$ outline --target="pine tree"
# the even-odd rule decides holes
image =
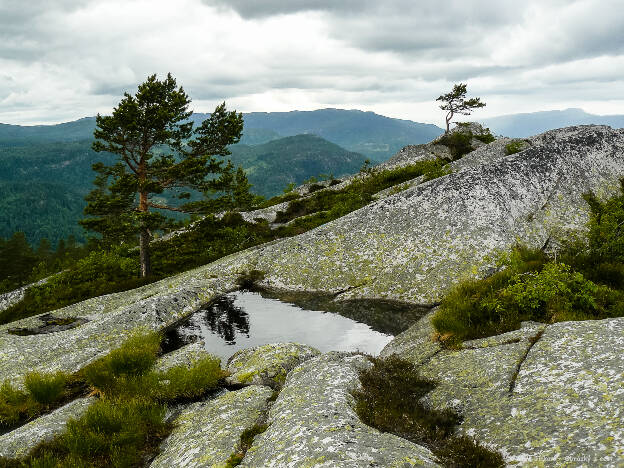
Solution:
[[[100,233],[105,243],[129,241],[139,236],[141,276],[148,276],[151,271],[149,244],[152,233],[169,225],[169,220],[163,213],[171,211],[188,213],[194,211],[194,204],[169,203],[166,199],[183,200],[190,198],[189,189],[204,192],[213,190],[223,182],[219,176],[224,172],[223,161],[217,158],[231,154],[226,146],[239,142],[243,126],[242,114],[226,110],[225,103],[220,104],[211,115],[196,128],[190,118],[193,113],[187,109],[191,101],[182,87],[178,87],[175,79],[170,74],[161,82],[153,75],[140,85],[134,97],[127,93],[110,116],[97,116],[93,147],[96,152],[105,151],[119,156],[117,162],[110,167],[98,162],[92,167],[98,174],[94,182],[96,187],[86,198],[85,214],[92,216],[80,222],[84,227]]]
[[[461,84],[454,85],[453,90],[449,93],[440,96],[435,100],[444,102],[444,104],[440,106],[441,109],[448,111],[446,117],[446,133],[448,133],[451,120],[455,114],[470,115],[473,109],[484,107],[486,104],[480,101],[480,98],[465,99],[467,91],[467,84],[459,83]]]

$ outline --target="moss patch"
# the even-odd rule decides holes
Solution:
[[[226,462],[225,468],[232,468],[241,464],[247,451],[252,447],[254,437],[266,431],[269,425],[262,423],[258,423],[246,430],[241,434],[239,447],[236,452],[234,452]]]

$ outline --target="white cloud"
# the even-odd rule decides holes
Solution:
[[[617,0],[546,1],[517,1],[453,0],[445,2],[403,0],[330,2],[326,0],[253,2],[249,0],[177,0],[76,0],[17,2],[0,0],[0,123],[52,123],[110,111],[125,91],[133,92],[148,74],[172,72],[194,101],[193,109],[206,112],[225,99],[230,107],[242,111],[304,110],[325,107],[355,108],[418,121],[443,122],[434,99],[460,81],[469,82],[469,94],[480,96],[488,105],[474,117],[575,106],[594,112],[619,112],[617,96],[624,95],[624,78],[620,77],[624,59],[624,17],[616,14]]]

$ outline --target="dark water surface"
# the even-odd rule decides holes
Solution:
[[[283,342],[296,342],[312,346],[323,352],[332,350],[343,351],[359,351],[377,355],[395,334],[406,328],[422,315],[422,311],[403,305],[366,301],[358,301],[341,305],[344,310],[337,313],[320,310],[329,300],[308,295],[286,298],[291,302],[296,302],[306,308],[269,297],[264,297],[260,293],[241,291],[222,296],[197,312],[166,333],[165,344],[168,351],[197,340],[203,340],[207,350],[225,360],[238,350],[270,343]]]

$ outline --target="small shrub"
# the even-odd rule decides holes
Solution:
[[[463,281],[450,290],[443,300],[438,310],[434,316],[432,322],[439,334],[439,338],[447,347],[457,347],[465,340],[494,335],[517,328],[519,322],[509,322],[511,315],[501,318],[500,311],[493,307],[498,297],[498,293],[508,285],[512,275],[540,271],[549,258],[539,249],[529,249],[520,246],[514,248],[509,254],[502,256],[498,265],[503,269],[482,280],[471,279]]]
[[[217,387],[220,381],[227,374],[221,369],[219,358],[212,356],[208,356],[198,360],[189,368],[184,365],[173,367],[164,372],[157,374],[157,380],[158,384],[156,388],[152,390],[155,398],[160,401],[172,401],[182,399],[196,398]]]
[[[525,149],[526,149],[527,143],[522,140],[513,140],[512,142],[508,143],[505,147],[505,153],[506,155],[510,155],[515,154]]]
[[[504,269],[484,279],[464,281],[452,289],[443,300],[432,321],[439,334],[438,338],[448,347],[458,347],[463,340],[485,337],[517,329],[522,321],[538,321],[548,323],[569,320],[595,319],[620,316],[624,310],[624,293],[593,282],[567,264],[551,261],[542,251],[523,248],[517,248],[503,258]],[[611,267],[610,274],[614,277],[618,275],[617,270]]]
[[[241,290],[253,291],[257,284],[265,278],[265,272],[258,270],[251,270],[241,274],[236,280],[236,284],[240,287]]]
[[[370,174],[372,171],[371,163],[370,159],[366,159],[361,167],[359,171],[362,174]]]
[[[135,387],[140,384],[136,378],[141,376],[148,372],[155,363],[160,346],[160,337],[157,333],[152,332],[148,333],[138,333],[132,336],[118,348],[112,351],[106,356],[92,363],[84,368],[81,373],[88,384],[105,395],[116,395],[120,393],[127,393],[127,387]]]
[[[489,128],[485,128],[486,133],[475,135],[474,136],[476,139],[486,144],[493,143],[496,139],[492,134]]]
[[[25,376],[25,386],[32,397],[37,403],[46,406],[50,405],[61,399],[64,395],[65,391],[65,387],[68,381],[68,376],[62,372],[58,372],[54,374],[42,374],[38,372],[31,372]]]
[[[561,263],[547,263],[540,272],[517,274],[510,278],[509,285],[499,292],[499,297],[487,306],[494,308],[504,319],[504,315],[511,313],[518,316],[515,321],[524,317],[549,323],[565,320],[572,320],[577,319],[581,316],[596,316],[600,314],[597,298],[599,287],[592,282],[585,279],[581,273],[571,272],[569,266]]]
[[[474,149],[471,142],[473,136],[472,133],[453,132],[444,135],[439,139],[439,143],[449,148],[453,160],[456,160],[473,151]]]

